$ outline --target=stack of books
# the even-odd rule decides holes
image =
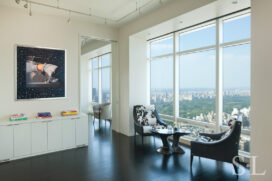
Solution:
[[[62,111],[61,114],[63,116],[71,116],[78,115],[78,111],[74,110],[69,110],[71,111]]]
[[[27,120],[28,119],[25,114],[21,113],[22,114],[12,114],[10,117],[10,121],[16,121]]]
[[[50,112],[44,112],[42,113],[37,113],[37,118],[40,119],[52,118],[52,116]]]

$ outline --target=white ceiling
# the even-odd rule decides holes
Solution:
[[[155,9],[167,3],[172,0],[28,0],[34,2],[46,4],[52,6],[63,8],[84,13],[93,15],[93,17],[86,16],[82,15],[79,15],[75,13],[71,13],[71,19],[87,20],[100,23],[105,23],[105,18],[107,23],[107,24],[114,25],[119,25],[129,21],[135,18],[141,14],[146,13]],[[38,5],[32,2],[32,9],[33,13],[38,12],[53,15],[69,17],[69,11],[63,11],[58,9],[50,8]],[[16,4],[15,0],[0,0],[0,5],[2,5],[19,8],[23,8],[23,6],[27,0],[21,0],[20,5]],[[142,7],[140,11],[136,11],[136,1],[138,7]]]

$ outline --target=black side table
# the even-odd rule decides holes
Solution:
[[[162,141],[163,145],[163,146],[157,149],[157,152],[162,154],[169,155],[172,153],[169,145],[168,138],[167,140],[168,136],[174,135],[173,134],[174,132],[170,130],[166,129],[153,129],[152,132],[157,135],[159,135]]]
[[[187,135],[191,133],[190,131],[178,129],[178,130],[175,131],[173,135],[173,142],[172,147],[173,153],[183,154],[185,153],[183,149],[179,146],[179,140],[180,136],[182,136]]]

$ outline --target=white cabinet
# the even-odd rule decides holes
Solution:
[[[76,139],[75,140],[76,135],[75,130],[76,132],[75,126],[75,122],[77,118],[71,118],[69,119],[63,119],[62,122],[62,148],[70,148],[75,147],[75,143]]]
[[[0,162],[3,161],[11,159],[13,156],[13,127],[11,125],[7,125],[5,126],[0,126],[0,158]]]
[[[76,144],[77,146],[81,146],[88,145],[88,132],[89,128],[88,125],[88,121],[87,117],[82,117],[81,119],[77,119],[76,122]]]
[[[14,129],[14,157],[21,157],[26,156],[31,154],[31,124],[25,123],[27,124],[17,124],[13,125]]]
[[[32,154],[36,154],[46,152],[47,150],[47,122],[45,121],[42,122],[34,123],[31,124],[31,150]]]
[[[62,146],[62,125],[61,121],[51,121],[47,123],[48,129],[48,151],[51,151],[60,150]]]
[[[0,162],[28,157],[51,152],[74,148],[88,145],[89,129],[87,116],[81,115],[76,116],[68,117],[55,117],[51,119],[46,120],[36,119],[31,120],[14,122],[4,121],[0,121]]]

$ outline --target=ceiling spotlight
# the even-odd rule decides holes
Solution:
[[[159,0],[160,5],[164,4],[163,3],[162,0]]]
[[[20,0],[15,0],[15,1],[18,5],[20,2]]]
[[[26,8],[28,8],[28,3],[26,1],[26,5],[25,3],[24,8],[28,9]]]
[[[71,11],[69,11],[69,16],[67,20],[67,23],[70,24],[71,24]]]
[[[30,16],[32,16],[32,13],[31,2],[30,2],[29,15]]]
[[[238,4],[238,0],[233,0],[232,3],[233,4]]]

